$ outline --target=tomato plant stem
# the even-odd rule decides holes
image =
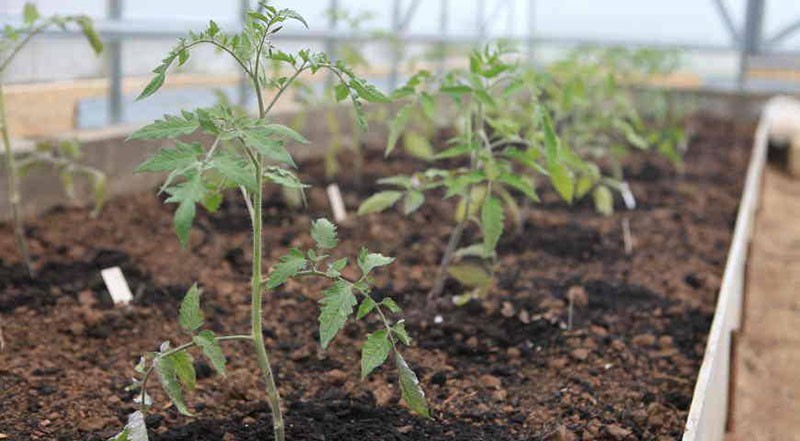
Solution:
[[[11,145],[5,105],[5,98],[2,84],[0,84],[0,129],[4,146],[5,162],[8,184],[8,198],[12,216],[13,229],[20,255],[27,270],[29,275],[33,277],[33,270],[27,242],[25,235],[20,206],[21,199],[19,189],[19,184],[14,155]]]

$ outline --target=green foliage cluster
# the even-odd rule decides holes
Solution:
[[[95,200],[95,208],[92,214],[96,215],[102,206],[105,196],[106,176],[98,169],[79,163],[80,147],[75,141],[65,141],[53,144],[41,142],[33,152],[22,154],[19,163],[12,148],[2,81],[6,70],[19,53],[37,35],[52,27],[58,28],[65,31],[74,26],[78,27],[95,53],[99,54],[104,47],[88,16],[81,15],[65,16],[55,15],[47,17],[42,16],[34,4],[26,3],[23,8],[23,21],[18,27],[7,23],[2,29],[0,43],[0,134],[4,148],[4,160],[8,183],[8,193],[18,250],[29,274],[33,275],[32,261],[28,249],[20,207],[22,199],[19,187],[19,179],[31,169],[42,166],[52,166],[60,177],[67,195],[74,196],[74,177],[82,176],[87,178],[93,189]]]
[[[645,91],[647,99],[638,101],[631,87],[644,85],[654,77],[664,76],[674,71],[679,62],[678,53],[651,49],[597,48],[579,48],[561,60],[553,64],[542,74],[531,73],[531,77],[541,85],[542,99],[552,111],[555,124],[563,143],[570,145],[581,157],[605,166],[616,181],[623,181],[621,161],[634,150],[655,150],[679,166],[681,159],[678,149],[685,136],[679,123],[669,111],[670,100],[666,92],[655,90]],[[650,109],[642,109],[645,102]]]
[[[425,70],[413,76],[406,84],[393,93],[393,98],[404,103],[391,123],[386,151],[389,156],[400,139],[416,136],[409,122],[412,117],[431,123],[440,112],[438,94],[447,97],[460,125],[460,134],[449,140],[447,149],[430,154],[431,167],[409,176],[398,176],[383,178],[377,182],[392,188],[375,194],[363,202],[359,209],[361,215],[383,211],[402,201],[402,210],[406,215],[415,211],[426,201],[426,193],[436,190],[444,190],[444,198],[457,197],[459,201],[454,220],[455,224],[441,263],[439,274],[429,295],[429,301],[439,297],[447,273],[469,289],[457,302],[485,294],[490,288],[497,257],[496,247],[504,231],[504,221],[507,215],[519,224],[522,218],[518,195],[534,203],[538,201],[536,177],[546,178],[565,201],[571,203],[583,180],[594,169],[558,140],[548,110],[534,99],[526,102],[524,118],[509,114],[503,109],[520,94],[533,95],[532,84],[524,79],[522,66],[512,60],[513,52],[508,46],[500,44],[473,51],[469,58],[469,68],[449,71],[439,77]],[[480,231],[481,242],[460,247],[461,236],[468,223],[474,223]],[[454,258],[480,259],[480,264],[469,263],[450,266]]]

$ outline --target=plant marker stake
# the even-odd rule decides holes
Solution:
[[[624,245],[625,254],[630,255],[632,252],[632,247],[633,249],[632,240],[630,226],[630,222],[628,217],[624,217],[622,220],[623,239]]]
[[[334,183],[327,186],[326,190],[329,200],[334,218],[337,223],[341,223],[345,220],[347,216],[345,207],[340,190],[337,184]]]
[[[568,298],[569,302],[568,307],[568,322],[567,329],[571,331],[573,327],[573,318],[574,298],[574,294],[572,290],[568,290]]]
[[[129,304],[133,297],[128,284],[119,266],[115,267],[108,268],[101,270],[101,276],[110,294],[115,305],[121,304],[125,305]]]
[[[636,207],[636,201],[628,183],[624,182],[620,184],[620,190],[622,198],[625,205],[628,210],[634,210]]]

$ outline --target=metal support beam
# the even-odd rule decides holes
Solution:
[[[441,0],[440,3],[439,30],[440,35],[444,37],[448,34],[449,24],[449,0]],[[438,49],[439,53],[440,61],[438,69],[439,74],[443,74],[446,69],[446,65],[448,56],[449,55],[447,42],[443,40],[439,45]]]
[[[250,94],[250,86],[248,77],[242,71],[237,86],[237,102],[240,107],[247,108]],[[241,26],[243,29],[249,8],[249,0],[239,0],[239,18]]]
[[[401,8],[402,10],[401,0],[393,0],[391,22],[391,27],[393,34],[390,38],[391,49],[393,54],[391,62],[389,85],[390,89],[393,90],[397,87],[398,83],[399,69],[399,59],[401,56],[401,50],[399,46],[401,43],[400,33],[402,28],[401,23]]]
[[[325,39],[326,54],[334,61],[337,57],[337,41],[332,37],[336,34],[336,30],[338,26],[340,10],[339,0],[329,0],[328,17],[328,30],[329,36]],[[333,74],[331,73],[325,76],[326,85],[329,87],[333,84],[334,78]]]
[[[773,47],[777,45],[782,41],[794,33],[800,30],[800,20],[797,20],[778,31],[770,38],[763,42],[763,47]]]
[[[713,3],[716,8],[731,39],[733,45],[740,45],[742,37],[736,27],[728,9],[725,3],[723,1],[725,0],[713,0]]]
[[[123,118],[123,92],[122,81],[123,77],[122,56],[122,42],[120,38],[112,37],[107,46],[109,61],[109,86],[107,99],[108,103],[107,113],[107,117],[110,124],[118,124],[122,122]],[[107,0],[107,15],[108,19],[114,22],[120,22],[123,12],[123,0]]]
[[[750,56],[757,54],[761,49],[763,23],[765,0],[748,0],[747,5],[744,33],[740,47],[740,53],[739,70],[737,82],[738,89],[741,91],[745,88]]]
[[[484,19],[485,11],[486,7],[485,0],[476,0],[476,13],[475,20],[477,29],[478,39],[479,41],[483,41],[486,36],[486,23]]]
[[[529,64],[533,64],[535,60],[535,28],[536,8],[535,0],[528,0],[528,9],[527,38],[528,60]]]

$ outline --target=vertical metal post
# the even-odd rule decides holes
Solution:
[[[334,35],[338,26],[339,12],[339,0],[329,0],[328,19],[328,35],[325,42],[326,52],[329,57],[334,61],[337,57],[337,42]],[[325,79],[326,85],[330,87],[334,80],[334,74],[328,74]]]
[[[248,77],[243,73],[241,73],[237,86],[237,100],[239,106],[248,110],[247,107],[249,102],[250,92],[250,86]],[[241,26],[243,29],[247,17],[247,13],[249,9],[249,0],[239,0],[239,18]]]
[[[529,64],[533,65],[535,60],[535,53],[534,49],[535,43],[535,0],[529,0],[528,3],[527,44],[528,53],[527,55]]]
[[[113,36],[108,45],[108,50],[110,67],[108,77],[109,86],[107,99],[108,103],[107,114],[108,120],[110,124],[118,124],[122,122],[123,118],[123,100],[122,79],[123,75],[122,60],[122,42],[118,36]],[[123,8],[123,0],[108,0],[107,5],[107,16],[109,20],[118,21],[122,18]]]
[[[441,39],[439,47],[440,62],[438,69],[440,74],[444,72],[446,68],[447,59],[449,54],[448,51],[448,46],[446,41],[446,37],[448,33],[449,21],[449,0],[441,0],[440,4],[441,6],[439,21],[439,31]]]
[[[475,20],[477,28],[478,39],[481,43],[485,39],[486,33],[486,23],[484,19],[485,12],[486,6],[484,0],[476,0],[476,13]]]
[[[514,38],[515,34],[516,7],[515,9],[516,4],[516,0],[507,0],[507,27],[506,31],[509,38]]]
[[[748,0],[746,12],[744,34],[740,46],[740,51],[739,70],[737,84],[739,91],[742,91],[746,85],[746,80],[749,63],[749,57],[758,53],[760,50],[762,35],[764,10],[765,0]]]
[[[402,40],[401,31],[402,31],[401,20],[401,0],[393,0],[393,7],[391,21],[392,34],[390,42],[392,55],[390,76],[389,81],[390,89],[393,90],[397,87],[399,72],[400,45]]]

